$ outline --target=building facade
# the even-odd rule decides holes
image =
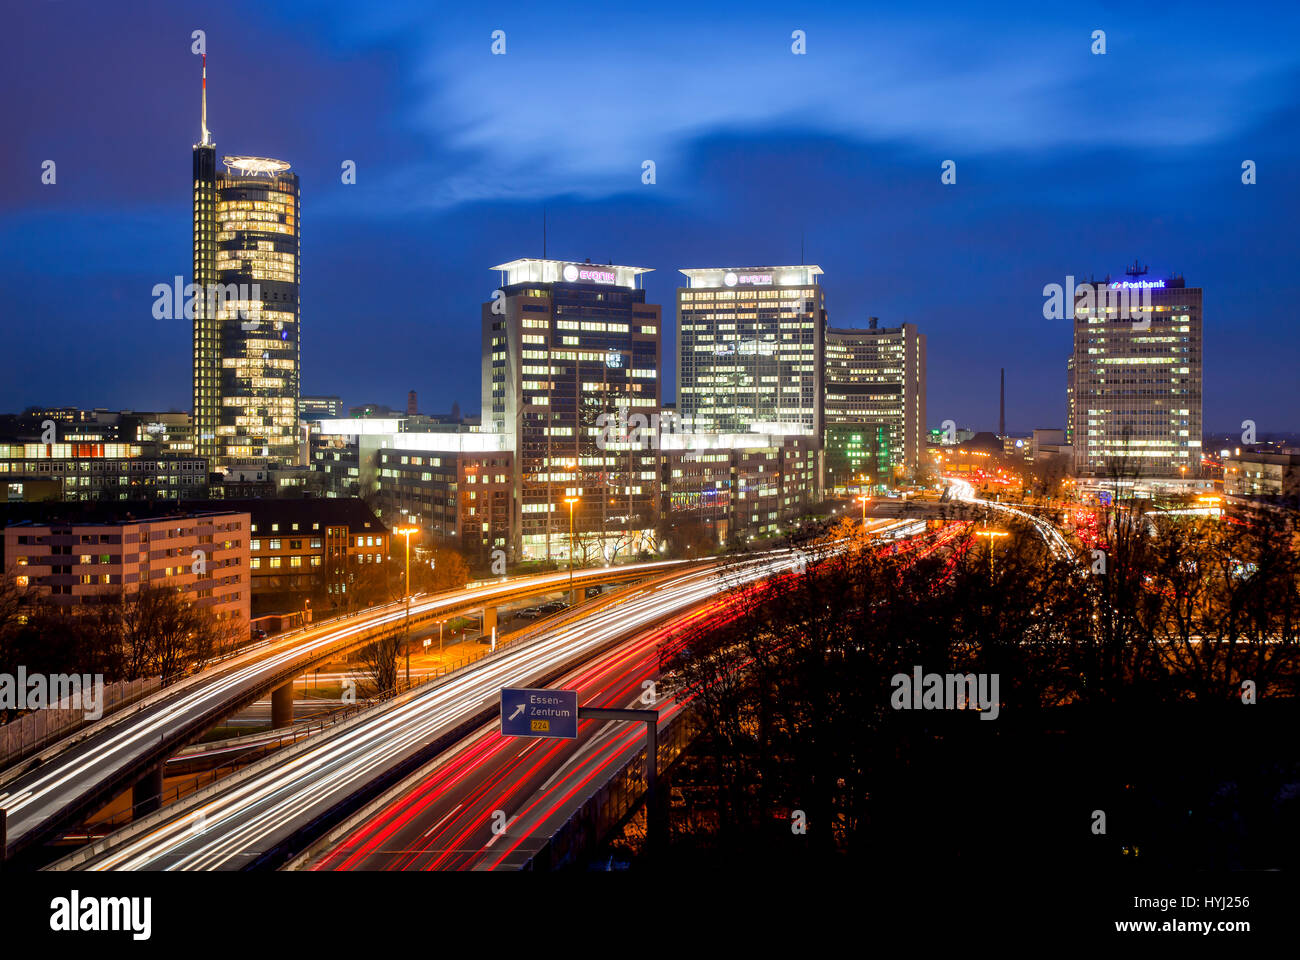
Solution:
[[[8,501],[60,500],[65,501],[171,500],[204,496],[208,485],[207,463],[199,457],[161,454],[156,443],[63,442],[48,444],[31,442],[19,443],[0,443],[0,494]]]
[[[570,556],[570,535],[606,558],[634,556],[652,546],[659,504],[656,450],[610,448],[601,417],[657,413],[661,400],[661,307],[647,302],[639,281],[648,268],[541,259],[521,259],[498,265],[500,290],[482,309],[482,431],[501,435],[515,459],[514,493],[519,509],[519,559],[561,560]]]
[[[1064,432],[1064,441],[1068,446],[1074,442],[1074,426],[1076,418],[1075,379],[1075,362],[1073,354],[1067,359],[1066,372],[1066,418]]]
[[[896,461],[891,444],[891,431],[887,425],[866,423],[828,423],[825,428],[823,443],[824,483],[826,492],[841,495],[865,486],[875,486],[887,484],[891,478],[892,466]]]
[[[818,499],[818,445],[812,437],[772,434],[708,434],[676,433],[661,436],[661,520],[664,538],[671,540],[675,532],[688,523],[703,526],[712,545],[724,547],[757,537],[777,534],[792,519],[806,512]]]
[[[874,435],[875,427],[885,428],[888,461],[885,472],[901,467],[903,472],[913,473],[921,462],[926,450],[926,339],[911,322],[897,327],[881,327],[873,316],[865,328],[829,328],[826,333],[825,364],[825,418],[828,430],[831,425],[850,425],[879,451]],[[832,475],[828,457],[828,478]]]
[[[61,605],[94,604],[124,593],[131,594],[146,585],[174,587],[197,606],[210,609],[217,619],[248,623],[250,618],[251,588],[249,581],[249,515],[241,511],[224,512],[174,512],[138,519],[115,519],[86,512],[68,515],[66,519],[30,520],[9,524],[4,531],[4,572],[21,589],[37,589]]]
[[[292,500],[254,499],[223,501],[221,505],[249,514],[248,571],[258,614],[300,608],[304,598],[315,596],[323,607],[344,606],[349,588],[364,565],[380,565],[388,558],[391,545],[391,532],[364,503],[357,499],[304,499]]]
[[[299,396],[299,415],[302,420],[312,420],[328,418],[338,418],[343,416],[343,403],[340,397],[331,395],[315,395],[311,396]]]
[[[1300,497],[1300,453],[1263,453],[1244,451],[1223,458],[1223,491],[1230,496],[1247,496],[1293,498]]]
[[[470,563],[487,563],[493,550],[501,550],[508,556],[517,556],[519,511],[515,496],[515,457],[498,434],[428,432],[384,435],[362,434],[359,438],[362,490],[371,496],[380,517],[390,524],[416,524],[435,541],[448,544],[463,553]]]
[[[193,431],[196,452],[218,469],[238,460],[293,464],[298,458],[298,425],[300,385],[300,321],[299,298],[300,254],[300,198],[298,178],[284,161],[256,157],[226,156],[218,170],[216,149],[206,125],[206,71],[205,67],[202,139],[193,149],[193,280],[198,292],[193,298]]]
[[[687,429],[705,433],[732,433],[753,430],[757,424],[780,424],[785,432],[821,438],[823,425],[823,381],[826,315],[824,297],[819,278],[823,272],[817,265],[767,267],[731,267],[682,269],[690,284],[677,290],[678,410]]]
[[[1191,481],[1200,475],[1202,444],[1203,319],[1201,288],[1187,287],[1182,276],[1146,280],[1141,273],[1129,273],[1129,280],[1081,284],[1074,294],[1074,341],[1072,379],[1067,391],[1067,403],[1072,398],[1075,419],[1065,439],[1072,444],[1074,475],[1081,477]]]

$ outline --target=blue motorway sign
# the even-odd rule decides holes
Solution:
[[[577,691],[521,688],[502,688],[501,693],[501,733],[506,736],[576,738],[578,721]]]

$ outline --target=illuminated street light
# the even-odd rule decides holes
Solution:
[[[574,508],[581,498],[575,497],[564,498],[564,502],[569,505],[570,521],[570,541],[569,580],[570,600],[572,603],[573,597],[573,580],[574,548]]]
[[[405,625],[406,643],[406,679],[408,687],[410,686],[410,659],[409,636],[410,601],[411,593],[409,580],[410,560],[410,540],[412,535],[420,533],[418,527],[411,526],[394,528],[394,534],[405,536],[405,563],[404,588],[406,604]]]
[[[1003,531],[989,530],[979,530],[975,532],[977,536],[984,536],[989,538],[989,565],[990,577],[992,576],[993,558],[993,546],[995,537],[1004,537],[1009,536],[1009,533]]]

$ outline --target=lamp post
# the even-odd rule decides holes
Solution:
[[[863,495],[856,498],[858,500],[862,503],[862,520],[864,531],[866,527],[866,513],[867,503],[872,499],[868,496]]]
[[[992,577],[993,565],[993,538],[1010,536],[1007,532],[991,530],[978,530],[975,535],[989,537],[989,564],[990,578]]]
[[[405,624],[406,672],[406,680],[409,689],[410,683],[410,658],[409,635],[410,598],[411,594],[409,581],[410,559],[410,544],[411,536],[419,532],[418,527],[401,527],[394,529],[396,534],[404,536],[405,540],[405,562],[404,589],[406,605]]]
[[[564,501],[569,507],[570,520],[569,531],[569,544],[570,548],[569,565],[569,581],[570,603],[574,601],[573,591],[574,589],[573,576],[574,554],[574,508],[579,499],[578,497],[567,497]]]

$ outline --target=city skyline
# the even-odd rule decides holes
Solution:
[[[825,73],[847,57],[845,34],[868,46],[872,35],[860,15],[848,10],[808,17],[809,49],[784,101],[812,99],[818,110],[757,118],[725,97],[721,70],[789,54],[785,15],[758,9],[712,67],[692,66],[715,95],[700,120],[682,129],[656,108],[626,147],[582,152],[560,144],[557,163],[536,165],[537,125],[571,115],[562,99],[553,112],[507,108],[496,95],[544,58],[552,90],[579,90],[579,77],[526,38],[551,36],[554,28],[516,11],[434,36],[416,8],[400,8],[391,21],[339,23],[328,4],[319,27],[300,25],[286,58],[314,80],[244,111],[236,108],[266,79],[257,49],[218,14],[206,26],[212,116],[221,116],[222,149],[291,158],[304,180],[313,217],[304,248],[303,394],[340,393],[347,404],[400,401],[399,390],[416,388],[426,409],[469,408],[477,391],[473,310],[493,288],[483,264],[543,254],[543,210],[548,255],[649,265],[648,299],[667,304],[677,270],[695,263],[817,262],[826,270],[828,322],[837,327],[914,322],[930,337],[928,411],[931,425],[952,417],[991,430],[997,411],[997,367],[1007,367],[1008,429],[1017,433],[1066,422],[1060,363],[1071,342],[1068,322],[1053,333],[1041,317],[1042,287],[1068,276],[1118,274],[1135,256],[1150,264],[1152,275],[1194,275],[1207,292],[1205,429],[1224,432],[1249,417],[1265,432],[1300,429],[1300,404],[1287,373],[1298,357],[1285,312],[1297,285],[1285,257],[1286,209],[1295,194],[1282,158],[1294,149],[1294,96],[1275,80],[1296,70],[1295,56],[1258,37],[1220,52],[1211,38],[1178,37],[1223,71],[1242,69],[1181,126],[1165,120],[1184,94],[1146,79],[1142,56],[1167,43],[1148,18],[1126,16],[1104,57],[1090,57],[1083,43],[1055,89],[1030,95],[994,75],[977,92],[1008,97],[1024,111],[976,130],[963,128],[958,105],[975,92],[867,110],[826,98]],[[91,55],[97,15],[93,10],[38,62],[16,50],[7,69],[23,69],[36,81],[30,114],[8,124],[32,170],[0,187],[0,237],[13,310],[42,320],[14,332],[15,352],[64,371],[57,397],[32,382],[0,387],[0,409],[40,404],[182,409],[189,394],[187,328],[151,319],[149,290],[187,271],[181,210],[190,192],[177,173],[180,150],[194,141],[192,25],[146,4],[151,31],[124,44],[144,43],[134,61],[117,60],[97,85],[139,111],[89,111],[77,129],[131,139],[137,150],[63,154],[69,131],[53,101],[104,65]],[[461,83],[428,79],[430,57],[445,58],[485,85],[479,102],[456,102],[459,139],[417,109],[420,97],[448,98]],[[1151,106],[1090,138],[1066,122],[1085,87],[1137,112],[1141,91]],[[940,69],[904,16],[892,63]],[[1039,24],[1031,66],[1070,45],[1051,17]],[[57,289],[88,284],[104,292],[93,318]],[[977,36],[1014,36],[1005,14],[971,26]],[[645,32],[651,61],[665,56],[671,41],[658,26]],[[375,52],[399,28],[413,37],[383,60]],[[410,305],[393,310],[375,290],[411,290]],[[776,189],[777,203],[758,212],[742,198]],[[490,34],[499,25],[509,37],[506,56],[492,56]],[[24,27],[39,36],[54,24],[23,10]],[[55,184],[39,182],[46,154],[59,165]],[[1241,183],[1242,161],[1258,164],[1258,184]],[[956,162],[957,183],[941,184],[941,163]],[[510,175],[493,181],[484,172],[491,158]],[[656,162],[655,184],[642,183],[644,159]],[[356,53],[346,66],[328,61],[335,49]],[[356,163],[356,184],[342,183],[345,162]],[[662,99],[689,104],[689,94],[673,88]],[[668,336],[662,367],[678,365]],[[676,399],[675,377],[665,377],[664,399]],[[615,28],[610,46],[632,42]],[[492,149],[466,142],[492,135]]]
[[[39,0],[10,9],[0,39],[4,173],[0,178],[0,275],[9,376],[0,380],[0,853],[10,942],[155,943],[185,955],[234,894],[295,920],[255,940],[303,943],[332,891],[358,916],[411,932],[344,934],[371,950],[429,941],[422,890],[464,889],[463,873],[529,874],[529,895],[501,899],[510,930],[452,917],[451,930],[494,945],[637,944],[640,926],[693,948],[743,951],[757,924],[730,922],[735,902],[872,941],[877,927],[936,940],[930,951],[1162,933],[1239,946],[1287,934],[1300,852],[1300,449],[1296,153],[1300,148],[1300,5],[1090,4],[783,4],[762,0],[620,6],[148,0]],[[709,918],[682,926],[676,901]]]

